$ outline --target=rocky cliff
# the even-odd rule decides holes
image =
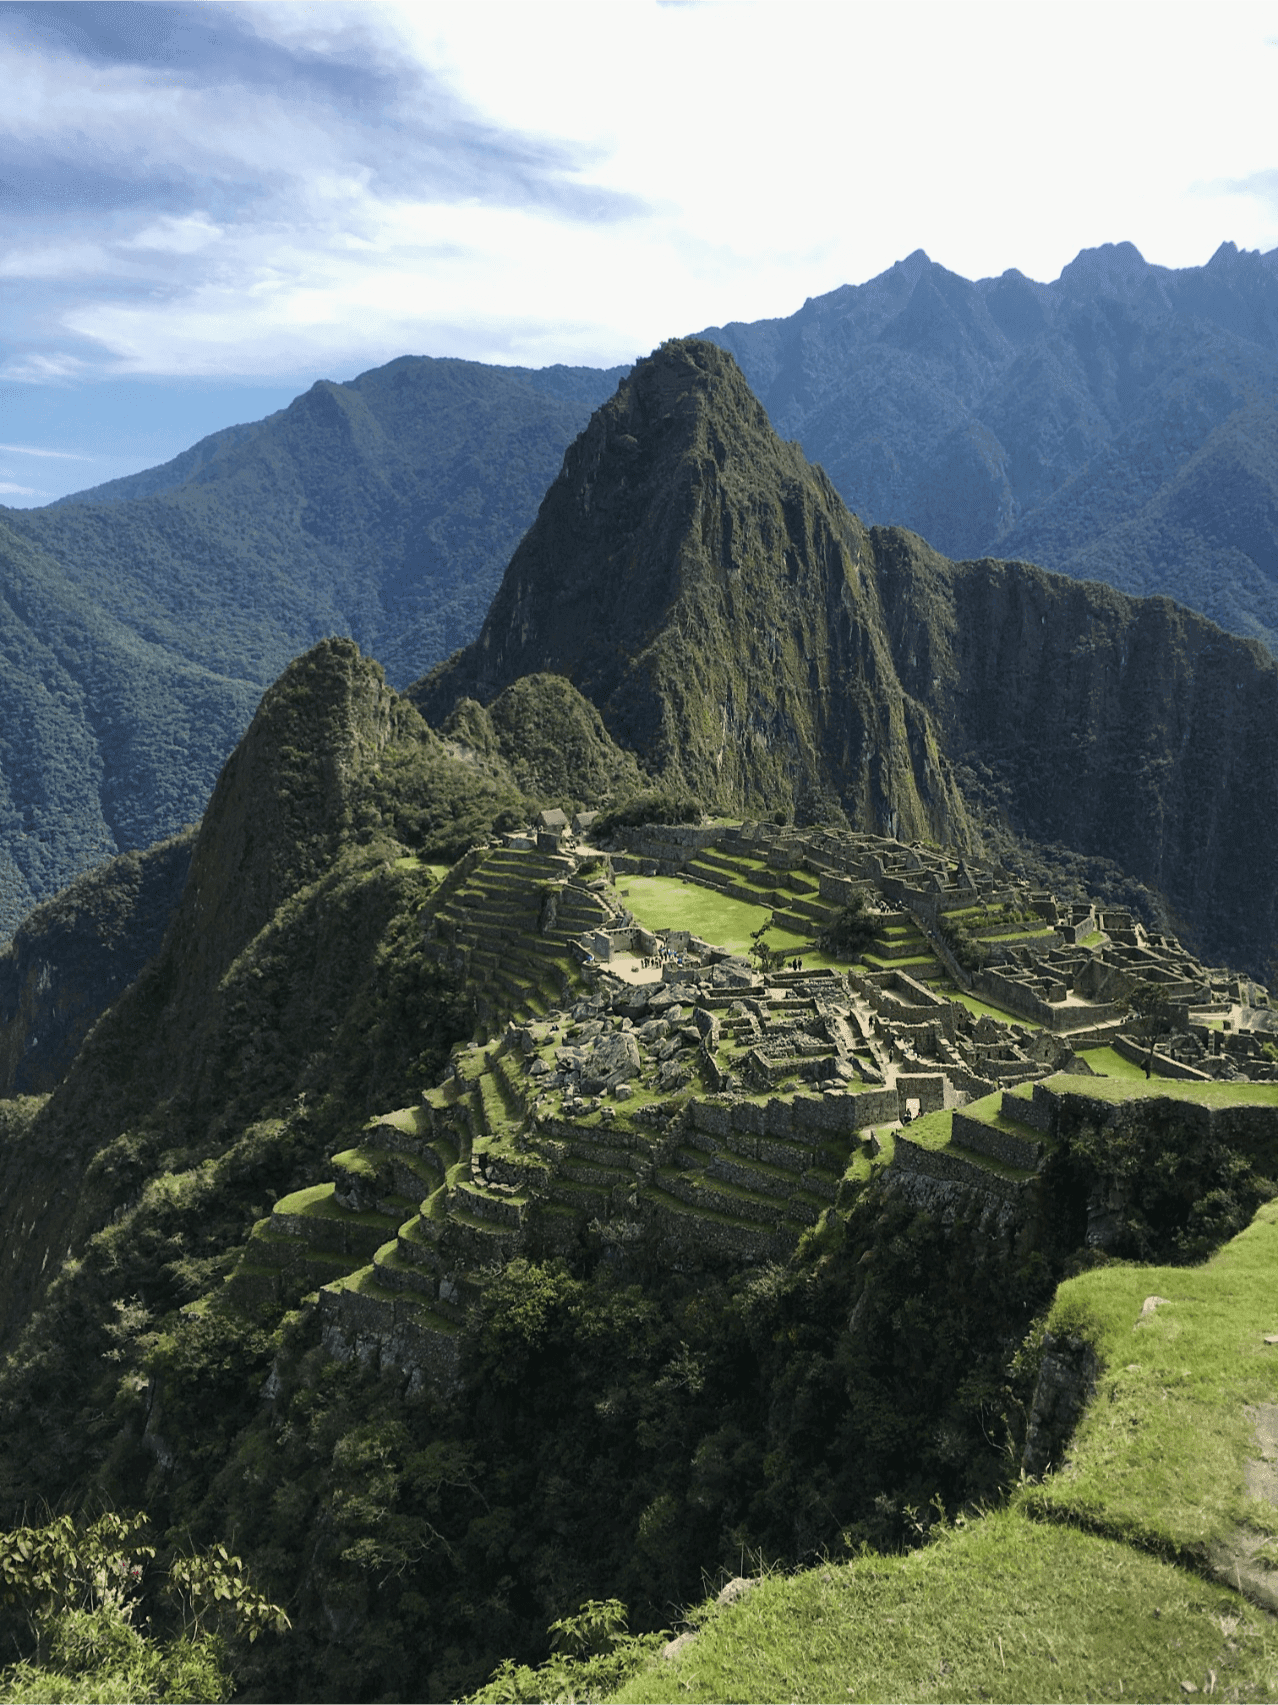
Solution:
[[[573,446],[508,570],[478,639],[410,692],[431,721],[442,721],[463,695],[487,701],[533,670],[561,672],[597,705],[609,732],[654,774],[693,789],[710,809],[849,821],[866,829],[975,847],[989,824],[1109,860],[1165,894],[1182,926],[1206,953],[1262,967],[1278,939],[1278,852],[1268,827],[1278,820],[1278,664],[1256,643],[1235,638],[1164,598],[1141,600],[1016,563],[952,563],[902,529],[866,529],[846,510],[825,475],[775,435],[731,357],[707,342],[670,342],[636,368]]]

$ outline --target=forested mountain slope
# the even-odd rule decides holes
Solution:
[[[441,720],[462,693],[486,700],[527,672],[564,673],[598,706],[611,735],[657,773],[721,811],[766,814],[782,806],[808,822],[844,817],[857,827],[972,846],[998,818],[1026,837],[1109,858],[1161,891],[1204,951],[1261,966],[1278,938],[1278,855],[1268,828],[1278,817],[1278,664],[1260,645],[1235,638],[1166,599],[1139,600],[1017,563],[950,563],[902,529],[866,529],[844,506],[827,477],[777,437],[732,358],[705,341],[672,342],[637,366],[575,444],[508,570],[477,640],[410,693],[431,721]]]
[[[1228,628],[1278,649],[1278,252],[1249,254],[1225,242],[1206,266],[1176,270],[1147,264],[1130,242],[1084,251],[1049,285],[1015,272],[973,282],[949,272],[919,250],[875,279],[812,299],[788,318],[710,328],[701,335],[733,352],[777,430],[825,467],[846,503],[863,521],[908,526],[950,557],[1016,557],[1137,594],[1166,592]]]
[[[490,368],[474,363],[405,357],[343,386],[320,382],[279,415],[213,435],[167,464],[40,510],[0,512],[0,739],[0,935],[79,872],[119,850],[146,845],[195,818],[260,693],[290,659],[326,633],[352,634],[402,685],[475,635],[506,563],[574,436],[623,370]],[[1278,271],[1274,256],[1239,252],[1226,242],[1205,267],[1176,270],[1148,265],[1129,243],[1084,252],[1050,285],[1016,274],[968,282],[916,253],[866,284],[834,290],[786,318],[712,328],[705,336],[734,354],[781,437],[797,439],[864,525],[907,526],[951,558],[1014,557],[1135,594],[1166,593],[1235,632],[1278,648]]]
[[[550,368],[541,372],[406,357],[342,385],[321,382],[270,419],[217,434],[164,466],[40,510],[3,510],[0,519],[0,936],[12,931],[33,905],[116,851],[146,846],[200,815],[219,771],[263,691],[293,657],[327,634],[349,634],[382,659],[395,682],[410,679],[475,633],[500,574],[571,438],[614,387],[619,370]]]

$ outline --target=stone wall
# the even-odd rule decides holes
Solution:
[[[897,1132],[891,1170],[922,1175],[985,1194],[1014,1205],[1028,1208],[1037,1189],[1037,1179],[1019,1180],[1007,1179],[949,1150],[931,1150],[913,1142],[902,1132]]]
[[[420,1305],[406,1296],[391,1300],[346,1289],[325,1289],[318,1294],[324,1349],[338,1361],[356,1359],[363,1365],[379,1371],[394,1369],[408,1376],[410,1389],[425,1384],[445,1394],[458,1382],[460,1334],[423,1325]]]
[[[1121,1017],[1127,1008],[1122,1003],[1054,1004],[1044,1000],[1028,985],[987,966],[977,973],[971,984],[974,993],[1057,1032],[1101,1025]]]
[[[987,1156],[1009,1166],[1028,1171],[1036,1170],[1043,1151],[1038,1143],[1010,1132],[1002,1131],[956,1110],[952,1117],[952,1141],[959,1146]]]
[[[765,1102],[698,1099],[689,1104],[689,1115],[695,1128],[725,1140],[733,1132],[803,1141],[833,1135],[849,1135],[876,1124],[892,1124],[900,1115],[896,1089],[838,1093],[771,1098]]]
[[[945,1102],[944,1091],[946,1073],[930,1073],[897,1074],[896,1089],[900,1113],[904,1112],[908,1099],[918,1099],[921,1113],[943,1110]]]
[[[1159,1076],[1169,1079],[1193,1081],[1211,1081],[1210,1075],[1194,1067],[1175,1060],[1161,1053],[1155,1049],[1153,1067]],[[1126,1036],[1116,1035],[1108,1044],[1124,1059],[1143,1068],[1148,1056],[1148,1046],[1142,1047]]]

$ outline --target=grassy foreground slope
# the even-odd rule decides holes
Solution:
[[[1197,1692],[1235,1699],[1278,1697],[1278,1622],[1262,1605],[1278,1598],[1278,1529],[1273,1422],[1278,1412],[1278,1203],[1269,1202],[1248,1227],[1199,1268],[1109,1265],[1062,1284],[1046,1322],[1054,1338],[1081,1338],[1099,1358],[1098,1386],[1061,1469],[1017,1491],[1009,1508],[942,1528],[936,1543],[898,1557],[871,1556],[762,1582],[740,1602],[692,1613],[696,1636],[673,1659],[654,1659],[614,1696],[620,1700],[757,1699],[1180,1699]],[[1212,1572],[1247,1590],[1248,1596],[1206,1578]]]
[[[763,1582],[736,1605],[707,1610],[698,1636],[671,1661],[658,1657],[612,1697],[620,1701],[754,1700],[1169,1700],[1197,1692],[1228,1698],[1273,1698],[1278,1687],[1278,1636],[1273,1621],[1230,1590],[1127,1546],[1066,1527],[1039,1525],[1014,1510],[1003,1510],[947,1532],[926,1549],[892,1557],[871,1557]]]

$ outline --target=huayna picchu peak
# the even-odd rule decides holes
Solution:
[[[531,529],[515,552],[477,640],[408,692],[431,722],[440,722],[463,695],[485,702],[530,671],[563,673],[598,708],[612,737],[666,785],[685,788],[713,811],[794,815],[980,850],[999,829],[1110,861],[1164,895],[1181,927],[1205,950],[1261,969],[1278,942],[1278,846],[1267,826],[1278,820],[1278,665],[1266,651],[1161,598],[1139,599],[1017,563],[950,563],[904,530],[861,527],[822,472],[776,435],[729,354],[703,341],[670,342],[636,366],[571,447]]]
[[[531,530],[517,549],[477,641],[410,694],[433,721],[463,692],[484,700],[532,669],[564,673],[598,708],[617,743],[636,752],[651,772],[724,809],[797,809],[809,820],[832,811],[880,827],[962,843],[968,834],[965,814],[918,707],[901,690],[888,643],[868,538],[821,473],[777,438],[731,357],[709,344],[673,341],[639,364],[572,446]]]

